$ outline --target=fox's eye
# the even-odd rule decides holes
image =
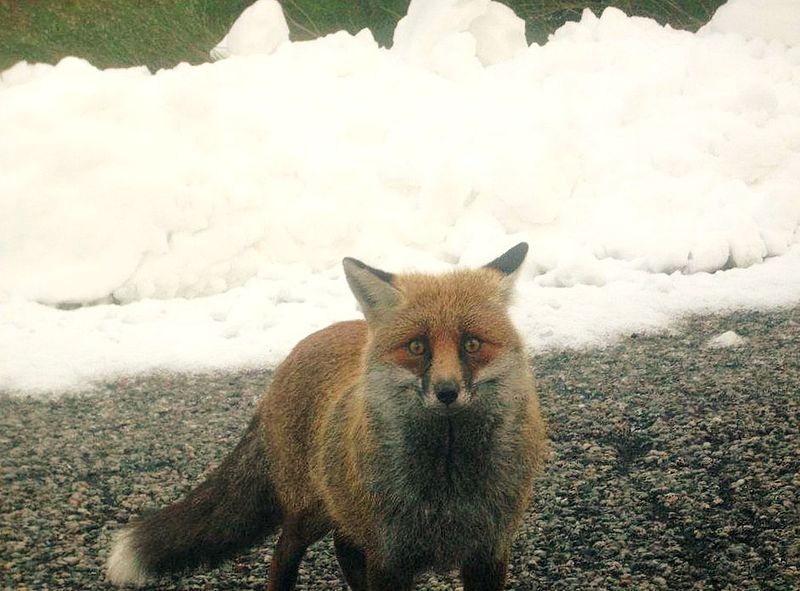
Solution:
[[[466,353],[472,354],[477,353],[481,346],[481,341],[475,337],[469,337],[464,340],[463,347]]]
[[[426,351],[426,347],[424,341],[418,338],[409,342],[407,346],[408,351],[413,355],[418,356],[423,355]]]

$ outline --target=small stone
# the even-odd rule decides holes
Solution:
[[[718,348],[741,347],[747,343],[747,339],[739,335],[733,331],[727,331],[708,340],[705,346],[712,348]]]

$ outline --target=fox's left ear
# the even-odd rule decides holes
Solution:
[[[361,308],[367,321],[371,322],[396,305],[400,299],[400,291],[393,285],[394,275],[367,265],[359,260],[348,257],[342,261],[347,281]]]
[[[489,263],[484,266],[484,268],[492,269],[501,273],[502,277],[500,287],[503,297],[506,302],[510,301],[513,293],[513,288],[520,268],[525,259],[529,249],[529,245],[525,242],[521,242],[510,249]]]

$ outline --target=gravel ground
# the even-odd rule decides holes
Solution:
[[[800,589],[800,308],[766,313],[741,312],[725,316],[692,318],[661,335],[632,335],[602,350],[548,352],[534,358],[553,451],[528,517],[516,542],[508,589],[775,590]],[[0,497],[0,561],[3,589],[108,589],[101,568],[113,531],[143,510],[178,499],[234,446],[271,374],[263,371],[221,375],[160,375],[120,379],[87,394],[48,401],[0,396],[0,446],[3,482]],[[272,540],[220,568],[162,582],[160,589],[264,589]],[[298,589],[344,590],[328,538],[310,549],[301,571]],[[743,346],[718,349],[706,347],[707,339],[731,329],[748,339]],[[420,581],[419,589],[458,589],[455,578],[440,574]]]

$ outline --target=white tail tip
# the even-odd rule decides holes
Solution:
[[[133,533],[133,529],[125,529],[117,535],[113,544],[111,553],[106,564],[107,580],[115,585],[120,586],[128,585],[140,587],[151,581],[152,577],[143,566],[139,557],[131,544]]]

